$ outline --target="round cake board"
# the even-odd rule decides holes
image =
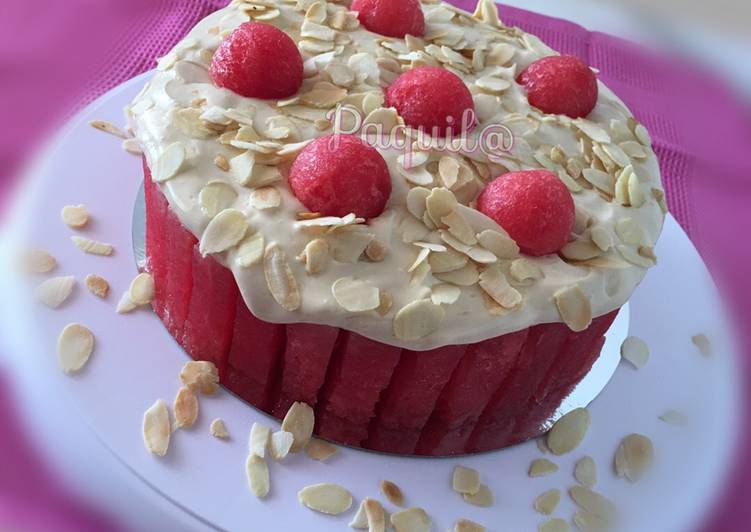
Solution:
[[[575,461],[588,454],[598,464],[597,490],[618,504],[624,530],[687,531],[696,525],[711,505],[728,468],[736,436],[740,404],[734,344],[714,284],[690,241],[670,216],[656,251],[659,259],[609,333],[596,373],[607,382],[615,365],[619,366],[605,389],[588,407],[594,421],[581,447],[562,457],[547,456],[561,468],[552,475],[531,480],[526,473],[532,460],[542,456],[534,442],[484,454],[445,459],[397,457],[347,448],[324,464],[300,454],[270,465],[272,490],[266,500],[257,500],[248,489],[244,465],[250,426],[256,421],[278,428],[278,423],[225,391],[200,399],[200,419],[193,429],[174,432],[168,456],[160,460],[145,451],[141,433],[142,413],[159,397],[170,403],[180,385],[178,372],[188,358],[150,310],[142,309],[126,315],[115,314],[115,305],[137,272],[132,245],[133,206],[141,184],[140,159],[121,150],[119,138],[94,130],[87,122],[96,118],[122,124],[122,108],[136,95],[149,74],[126,82],[89,106],[68,126],[30,175],[25,189],[9,219],[12,231],[3,242],[5,272],[0,278],[6,298],[2,322],[3,349],[19,358],[26,388],[38,382],[54,383],[36,392],[50,395],[57,409],[75,412],[120,463],[161,497],[196,517],[205,526],[229,530],[345,530],[363,496],[380,497],[379,484],[384,478],[396,482],[404,491],[408,505],[423,507],[432,518],[434,530],[447,530],[458,518],[470,518],[494,530],[534,530],[545,518],[533,510],[533,499],[548,489],[561,489],[563,496],[554,516],[570,520],[577,509],[565,492],[576,483],[572,475]],[[49,250],[60,261],[55,275],[75,275],[80,283],[70,300],[55,311],[33,302],[33,287],[40,279],[22,279],[9,268],[15,250],[33,246]],[[84,322],[96,335],[96,349],[84,372],[69,377],[58,369],[54,353],[58,333],[68,322]],[[620,440],[631,432],[647,435],[654,442],[656,457],[651,473],[636,486],[614,476],[612,462]],[[330,481],[347,487],[356,499],[352,509],[339,518],[317,514],[299,504],[296,493],[306,485]],[[115,245],[111,258],[83,254],[69,239],[74,233],[59,220],[62,205],[86,203],[92,214],[91,224],[79,234]],[[477,468],[496,498],[491,508],[472,507],[450,489],[451,471],[456,464]],[[618,359],[619,345],[628,333],[644,339],[652,349],[649,363],[639,371]],[[91,272],[109,279],[112,294],[104,301],[88,293],[81,282]],[[232,437],[227,442],[209,436],[210,421],[222,417]],[[688,415],[689,425],[681,427],[665,423],[658,417],[673,408]],[[714,356],[702,356],[690,339],[699,332],[711,338]],[[605,382],[588,385],[593,398]]]

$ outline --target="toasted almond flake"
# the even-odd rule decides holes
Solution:
[[[470,494],[463,494],[464,500],[470,504],[480,507],[488,507],[493,506],[494,502],[494,495],[490,490],[485,484],[481,484],[478,492],[474,495]]]
[[[267,285],[271,294],[277,303],[286,311],[292,312],[300,308],[301,302],[300,294],[296,280],[288,263],[286,255],[275,243],[267,247],[264,256],[264,271]]]
[[[555,518],[540,524],[538,528],[538,532],[570,532],[570,526],[567,521],[559,518]]]
[[[230,168],[229,160],[223,155],[219,154],[214,158],[214,164],[220,169],[225,172],[229,172]]]
[[[380,303],[380,296],[379,289],[366,281],[355,279],[351,277],[345,277],[339,279],[332,284],[332,293],[335,299],[340,306],[349,312],[363,312],[376,309]]]
[[[713,351],[711,344],[707,336],[703,334],[692,335],[691,339],[692,343],[699,349],[700,353],[704,356],[711,356]]]
[[[148,451],[153,454],[162,457],[166,455],[169,446],[171,430],[168,407],[164,401],[159,399],[144,413],[142,430],[144,443]]]
[[[261,187],[253,190],[250,195],[250,205],[257,209],[262,210],[276,208],[281,204],[281,197],[279,191],[273,187]]]
[[[352,496],[350,492],[344,488],[338,485],[329,483],[323,483],[305,487],[298,492],[298,500],[305,506],[315,511],[330,515],[338,515],[348,511],[352,504]]]
[[[396,532],[429,532],[432,525],[432,521],[426,512],[421,508],[411,508],[393,513],[390,520]]]
[[[434,274],[438,274],[456,271],[465,267],[468,263],[468,258],[464,255],[458,253],[452,249],[448,249],[447,251],[431,254],[428,259],[431,269]]]
[[[535,510],[544,515],[551,515],[555,510],[560,502],[561,494],[560,490],[556,489],[552,489],[543,493],[535,499],[534,504]]]
[[[268,495],[270,488],[270,481],[268,464],[263,457],[251,454],[247,457],[246,464],[246,474],[250,488],[254,495],[259,498],[263,498]]]
[[[444,188],[434,188],[426,199],[426,210],[435,225],[440,227],[441,219],[454,211],[458,204],[456,198],[452,192]]]
[[[477,283],[479,279],[479,271],[476,265],[471,262],[458,269],[443,273],[438,273],[434,271],[433,273],[436,278],[447,283],[454,284],[458,286],[471,286]]]
[[[367,497],[362,500],[355,515],[348,525],[352,528],[359,529],[368,529],[368,521],[366,509],[365,505],[367,501],[372,500],[371,498]]]
[[[575,449],[583,440],[591,423],[591,417],[588,411],[584,408],[576,408],[559,419],[553,426],[547,435],[547,447],[556,455],[563,455]]]
[[[486,532],[487,530],[485,527],[473,521],[466,519],[459,519],[454,525],[452,532]]]
[[[479,492],[481,484],[480,479],[480,475],[477,470],[458,465],[453,469],[452,482],[452,488],[457,492],[463,494],[475,495]]]
[[[318,461],[325,461],[338,453],[338,448],[334,445],[328,442],[316,438],[312,438],[306,448],[307,455],[312,459]]]
[[[495,254],[498,258],[505,259],[512,259],[518,256],[519,252],[519,247],[511,238],[504,234],[493,230],[485,230],[477,235],[477,239],[482,246]]]
[[[203,187],[199,194],[198,201],[200,207],[203,213],[209,218],[213,218],[226,209],[230,208],[237,198],[237,194],[229,184],[222,182],[214,181]]]
[[[175,418],[175,426],[178,428],[189,428],[193,426],[198,416],[198,401],[196,395],[190,388],[184,386],[179,389],[175,399],[173,407]]]
[[[400,488],[396,484],[392,482],[387,480],[383,480],[380,485],[381,491],[388,500],[388,501],[397,506],[404,507],[404,496]]]
[[[304,249],[301,257],[306,267],[306,272],[310,275],[317,275],[323,272],[329,264],[330,260],[329,246],[326,240],[318,238],[308,242]]]
[[[224,209],[215,216],[209,223],[203,233],[200,241],[199,250],[204,257],[210,254],[223,252],[239,243],[245,235],[248,230],[248,223],[244,213],[235,209]]]
[[[560,253],[567,259],[575,261],[586,261],[597,257],[602,254],[602,250],[591,241],[583,240],[577,240],[568,243],[561,249]]]
[[[291,448],[291,453],[296,453],[301,451],[307,446],[311,439],[315,422],[314,411],[307,403],[295,402],[290,408],[284,418],[281,425],[281,430],[291,433],[294,438],[294,442]]]
[[[512,309],[518,306],[522,301],[522,296],[520,292],[511,286],[500,268],[496,267],[489,267],[482,272],[479,276],[479,285],[490,297],[502,307],[508,309]]]
[[[688,420],[687,416],[683,413],[674,409],[670,409],[660,416],[659,415],[659,419],[666,423],[679,426],[685,426],[688,424]]]
[[[458,211],[454,211],[441,218],[441,222],[448,227],[448,231],[455,237],[463,243],[469,245],[475,245],[477,242],[474,232],[469,224],[463,216]]]
[[[57,263],[56,259],[48,252],[40,249],[36,249],[25,253],[22,260],[22,266],[26,272],[36,274],[47,273],[51,271],[56,267]]]
[[[434,304],[428,299],[422,299],[410,303],[400,309],[395,316],[393,324],[395,337],[405,340],[415,340],[423,338],[438,330],[445,316],[445,312],[442,307]]]
[[[59,336],[57,342],[57,351],[58,361],[61,368],[65,373],[71,373],[79,371],[86,365],[94,349],[95,341],[94,337],[90,330],[83,325],[76,323],[71,323],[64,327]]]
[[[48,279],[41,283],[36,290],[36,296],[39,301],[51,308],[57,308],[63,304],[68,298],[72,292],[76,284],[76,280],[74,276],[61,276]]]
[[[574,470],[574,477],[578,483],[587,488],[591,488],[596,484],[597,478],[597,472],[596,465],[592,457],[586,456],[576,462]]]
[[[102,120],[93,120],[88,123],[96,129],[110,134],[114,135],[123,139],[129,139],[128,135],[115,125],[108,121]]]
[[[573,520],[577,527],[584,532],[596,532],[608,530],[609,526],[607,522],[601,518],[591,513],[584,510],[579,510],[574,515]]]
[[[517,282],[521,283],[526,281],[539,279],[543,277],[542,270],[536,265],[528,259],[520,258],[511,262],[509,271],[512,278]]]
[[[549,460],[544,458],[534,460],[531,464],[528,472],[528,476],[532,478],[544,476],[557,472],[559,468],[556,464]]]
[[[379,240],[373,239],[368,245],[365,250],[365,254],[371,261],[375,262],[379,262],[383,261],[389,251],[387,249]]]
[[[389,292],[385,290],[380,290],[380,304],[376,311],[380,316],[384,316],[388,314],[393,304],[393,298]]]
[[[569,493],[574,502],[581,508],[608,522],[612,522],[617,513],[615,505],[609,500],[600,494],[582,486],[575,486],[569,489]]]
[[[386,526],[386,513],[379,501],[368,498],[363,502],[367,520],[368,532],[385,532]]]
[[[439,165],[438,170],[443,184],[447,189],[451,189],[457,184],[459,177],[460,165],[454,157],[444,156],[439,160]]]
[[[181,382],[195,392],[206,395],[212,395],[218,388],[219,377],[217,368],[212,362],[204,361],[190,361],[185,364],[181,370],[180,375]]]
[[[583,290],[577,285],[573,285],[559,290],[554,295],[554,299],[560,315],[564,322],[573,331],[577,332],[585,330],[590,324],[592,320],[592,315],[591,304],[589,298]]]
[[[95,241],[75,235],[71,237],[72,242],[84,252],[90,254],[108,256],[113,253],[113,245]]]
[[[256,233],[247,236],[238,244],[237,248],[236,263],[241,267],[246,268],[258,264],[262,260],[264,253],[265,240],[261,233]]]
[[[138,306],[147,305],[152,301],[155,293],[155,286],[153,278],[149,273],[141,273],[132,280],[128,293],[131,301]]]
[[[625,476],[630,482],[638,482],[651,466],[654,456],[654,448],[650,439],[645,436],[638,434],[632,434],[623,439],[616,453],[615,460],[615,468],[618,476]]]
[[[283,460],[289,453],[294,442],[294,436],[289,432],[281,430],[273,433],[270,438],[269,447],[270,453],[274,460],[279,461]]]
[[[128,313],[138,308],[138,306],[132,300],[130,296],[129,292],[125,292],[121,297],[116,307],[116,312],[119,314],[123,314]]]
[[[643,368],[648,362],[650,353],[649,348],[645,342],[639,338],[634,336],[630,336],[625,339],[622,344],[620,350],[622,358],[632,364],[637,369]]]
[[[300,98],[302,103],[309,106],[320,109],[329,109],[333,107],[347,96],[347,90],[327,82],[323,81],[315,84],[311,90],[305,93],[301,94]]]
[[[229,434],[226,428],[224,421],[220,418],[216,418],[211,422],[210,427],[210,433],[213,437],[224,440],[229,439]]]
[[[186,157],[186,152],[184,146],[180,143],[173,143],[166,148],[162,154],[158,156],[152,167],[151,175],[153,181],[159,183],[164,182],[172,178],[178,174],[184,165]]]
[[[93,274],[89,274],[85,279],[85,284],[87,288],[90,292],[98,297],[102,298],[106,298],[108,294],[110,286],[106,279],[97,275]]]
[[[61,218],[64,223],[70,227],[75,228],[81,228],[87,225],[89,219],[89,215],[86,206],[81,204],[82,205],[68,205],[63,207],[61,211]]]
[[[431,300],[435,305],[448,304],[452,304],[456,302],[461,295],[461,288],[457,286],[448,284],[438,284],[431,287]]]

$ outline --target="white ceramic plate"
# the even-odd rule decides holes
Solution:
[[[573,463],[584,455],[592,455],[600,468],[597,490],[616,501],[623,514],[623,530],[689,531],[707,510],[725,474],[735,436],[739,404],[734,352],[720,301],[702,261],[675,221],[670,217],[656,252],[660,260],[630,302],[630,321],[621,317],[619,326],[647,341],[653,353],[648,365],[638,372],[622,363],[607,388],[590,406],[594,424],[581,447],[567,456],[554,459],[561,471],[545,478],[528,479],[526,469],[539,452],[532,442],[501,451],[453,459],[400,458],[346,448],[328,463],[316,463],[301,455],[271,466],[272,492],[264,502],[254,498],[248,489],[244,469],[248,431],[253,421],[277,424],[227,392],[201,400],[200,420],[194,430],[175,432],[168,457],[160,461],[146,452],[141,439],[142,412],[159,397],[171,402],[179,385],[178,372],[187,358],[150,311],[141,310],[125,316],[115,315],[114,306],[136,272],[131,240],[133,203],[141,182],[140,159],[121,151],[119,139],[94,130],[86,124],[93,118],[122,123],[122,108],[138,91],[146,78],[142,76],[122,85],[92,104],[74,121],[30,178],[29,186],[10,219],[12,229],[5,251],[15,243],[49,249],[60,261],[56,274],[73,274],[81,283],[88,272],[108,278],[113,290],[107,302],[89,295],[81,284],[63,308],[53,311],[31,303],[32,283],[23,282],[6,270],[0,279],[4,296],[2,337],[7,351],[21,357],[24,383],[51,382],[54,388],[39,391],[55,400],[55,409],[74,409],[101,441],[129,470],[154,489],[154,497],[164,497],[209,526],[229,530],[345,530],[356,508],[338,518],[316,514],[297,503],[297,491],[310,483],[335,482],[350,488],[357,501],[366,496],[380,497],[377,483],[386,478],[402,486],[409,505],[424,507],[433,518],[434,530],[447,530],[460,516],[472,519],[494,530],[533,531],[544,518],[532,510],[533,498],[551,488],[567,489],[573,485]],[[654,441],[657,457],[653,472],[636,487],[614,477],[611,462],[620,439],[632,432],[646,434]],[[53,350],[61,327],[75,320],[86,324],[97,335],[96,351],[83,374],[65,377],[57,368]],[[85,255],[69,241],[72,231],[62,224],[58,215],[63,204],[87,204],[94,217],[84,236],[113,243],[117,251],[111,258]],[[496,497],[495,507],[484,509],[469,506],[450,489],[450,471],[458,463],[478,469]],[[683,429],[663,423],[657,417],[672,407],[688,414],[691,424]],[[710,336],[716,352],[712,358],[702,358],[690,340],[698,331]],[[227,443],[209,436],[208,425],[214,417],[223,417],[233,438]],[[576,508],[565,494],[555,516],[570,519]],[[605,349],[612,358],[625,332],[616,327]]]

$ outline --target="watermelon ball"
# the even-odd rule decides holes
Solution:
[[[398,77],[386,90],[386,106],[395,108],[407,125],[416,129],[421,128],[425,133],[433,134],[434,128],[439,136],[446,136],[449,130],[454,134],[460,134],[465,113],[471,113],[466,121],[470,129],[474,124],[474,104],[472,95],[466,85],[458,76],[440,67],[420,67],[408,71]]]
[[[291,168],[288,181],[293,192],[298,199],[308,210],[327,216],[344,216],[351,213],[366,219],[376,218],[383,212],[391,194],[392,184],[387,164],[378,151],[354,135],[337,134],[318,138],[306,146],[297,157]]]
[[[295,42],[284,32],[272,25],[255,22],[248,22],[242,24],[225,38],[213,56],[209,71],[211,78],[216,86],[229,89],[243,96],[264,99],[279,99],[293,96],[300,88],[303,81],[303,61]]]
[[[528,100],[531,105],[548,114],[562,114],[573,118],[586,117],[595,107],[598,96],[598,87],[595,73],[583,62],[578,57],[567,55],[545,57],[532,63],[517,77],[517,82],[526,87]]]
[[[385,36],[402,38],[407,34],[419,37],[424,35],[425,25],[424,17],[419,0],[353,0],[350,9],[357,12],[360,23],[366,28],[371,31]]]
[[[534,256],[538,256],[558,252],[567,242],[574,226],[575,210],[573,199],[568,189],[558,176],[547,170],[533,170],[506,173],[496,178],[484,188],[477,201],[477,209],[497,222],[519,246],[523,253]]]

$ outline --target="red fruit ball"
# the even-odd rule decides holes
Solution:
[[[547,57],[536,61],[527,67],[517,78],[517,82],[526,87],[528,100],[531,105],[548,114],[562,114],[574,118],[585,117],[593,110],[597,102],[598,92],[597,80],[593,71],[583,62],[575,56],[563,55]]]
[[[229,89],[243,96],[264,99],[280,99],[294,95],[301,87],[303,80],[303,61],[295,42],[284,32],[272,25],[255,22],[248,22],[242,24],[226,37],[214,54],[209,71],[211,78],[216,86]]]
[[[423,36],[425,27],[424,16],[419,0],[353,0],[350,10],[358,12],[358,17],[361,24],[370,31],[386,36],[402,38],[407,34],[419,37]]]
[[[506,173],[498,177],[486,186],[478,198],[477,209],[497,222],[519,246],[522,252],[529,255],[537,256],[558,252],[567,242],[574,226],[575,210],[573,199],[569,191],[559,177],[546,170],[533,170]]]
[[[472,96],[466,85],[458,76],[440,67],[420,67],[406,72],[398,77],[386,90],[386,105],[395,108],[407,125],[416,128],[422,128],[425,133],[432,134],[435,129],[439,136],[446,136],[450,128],[455,136],[463,131],[463,120],[469,130],[474,124],[474,104]]]
[[[383,212],[391,194],[392,186],[391,179],[386,162],[377,150],[364,142],[358,136],[338,134],[319,138],[307,145],[297,157],[292,166],[288,181],[293,192],[308,210],[327,216],[344,216],[351,213],[366,219],[375,218]]]

